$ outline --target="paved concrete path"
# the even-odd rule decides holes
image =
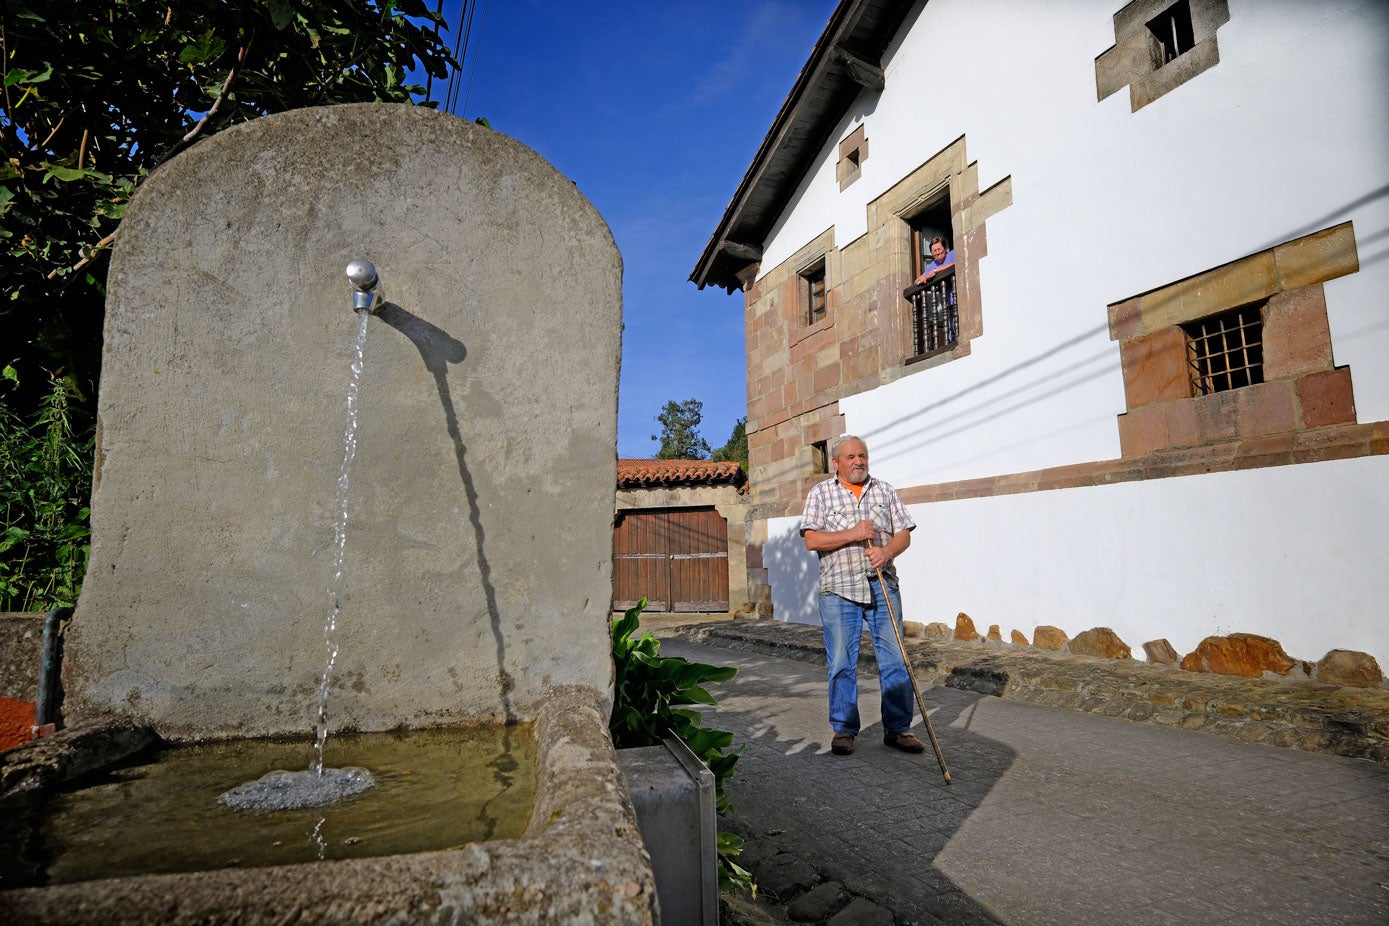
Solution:
[[[954,782],[945,785],[932,753],[907,756],[882,746],[876,675],[860,672],[863,733],[852,757],[830,755],[823,666],[666,639],[661,654],[741,667],[738,678],[713,690],[720,703],[706,723],[732,732],[747,747],[727,788],[736,808],[734,826],[747,835],[746,857],[764,888],[757,908],[772,922],[788,922],[788,907],[798,896],[805,911],[810,883],[838,881],[847,891],[810,920],[831,923],[1005,924],[1009,926],[1149,924],[1389,924],[1389,767],[1367,761],[1229,741],[1223,738],[941,688],[923,691]]]

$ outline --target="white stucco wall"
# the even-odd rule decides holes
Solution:
[[[866,204],[962,134],[983,190],[1011,175],[1014,203],[987,222],[988,255],[980,262],[984,336],[971,341],[972,355],[840,402],[853,427],[880,449],[874,461],[881,475],[901,485],[927,484],[1118,457],[1117,415],[1125,408],[1117,345],[1108,338],[1106,305],[1343,221],[1353,220],[1362,270],[1325,284],[1336,364],[1352,366],[1359,421],[1389,419],[1389,305],[1389,110],[1381,99],[1389,68],[1389,5],[1369,0],[1318,3],[1230,0],[1231,19],[1218,32],[1220,63],[1133,114],[1126,89],[1096,103],[1094,58],[1112,46],[1115,0],[1023,5],[936,0],[915,10],[885,59],[887,89],[861,95],[766,244],[762,267],[769,270],[830,226],[840,249],[866,231]],[[837,142],[864,122],[870,149],[860,179],[841,193],[834,176]]]
[[[1389,109],[1389,5],[1375,0],[1230,0],[1230,21],[1218,29],[1219,63],[1134,114],[1126,88],[1097,103],[1094,59],[1114,43],[1112,18],[1121,0],[993,4],[935,0],[917,6],[885,58],[886,91],[862,94],[763,248],[768,271],[830,226],[840,249],[866,231],[866,205],[962,134],[983,190],[1010,175],[1014,203],[987,221],[988,255],[980,262],[983,327],[968,356],[840,401],[850,431],[868,438],[875,474],[898,486],[925,485],[1119,457],[1116,415],[1125,410],[1118,347],[1108,336],[1106,305],[1341,222],[1353,221],[1361,270],[1324,284],[1336,365],[1351,365],[1359,422],[1389,420]],[[1332,648],[1364,649],[1389,669],[1389,573],[1383,527],[1389,521],[1389,459],[1378,457],[913,506],[921,530],[902,562],[907,618],[952,622],[957,610],[1007,631],[1052,623],[1071,633],[1110,625],[1137,651],[1146,640],[1165,637],[1185,654],[1208,634],[1245,630],[1278,638],[1295,657],[1315,660]],[[805,553],[791,517],[770,521],[766,557],[778,617],[814,623],[814,557]],[[864,122],[870,148],[860,179],[841,193],[833,175],[838,142]]]
[[[1384,525],[1389,523],[1389,458],[1378,456],[1348,460],[910,506],[917,525],[910,549],[898,560],[905,620],[954,622],[957,612],[967,612],[981,630],[993,624],[1031,636],[1036,626],[1050,623],[1073,635],[1096,626],[1110,626],[1142,659],[1142,643],[1164,637],[1185,655],[1207,635],[1249,631],[1279,639],[1292,657],[1316,661],[1332,648],[1357,649],[1374,655],[1382,667],[1389,667],[1389,546],[1384,541]],[[798,518],[771,521],[765,552],[777,618],[818,625],[815,596],[816,556],[806,552],[797,532]]]

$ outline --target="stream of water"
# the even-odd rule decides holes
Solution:
[[[231,809],[256,811],[296,809],[331,804],[371,788],[375,781],[365,767],[324,768],[324,756],[329,720],[328,706],[332,675],[339,651],[335,636],[344,593],[344,557],[346,541],[351,468],[356,454],[358,419],[358,399],[364,364],[364,351],[370,313],[367,309],[360,309],[347,395],[347,418],[343,438],[343,452],[336,485],[335,514],[331,576],[328,588],[330,607],[324,627],[326,656],[320,687],[313,756],[308,771],[296,772],[277,770],[221,794],[219,801]],[[313,839],[323,848],[317,827]]]

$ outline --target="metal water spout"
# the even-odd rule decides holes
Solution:
[[[372,263],[364,259],[355,259],[346,266],[347,277],[354,288],[353,297],[353,312],[365,309],[371,314],[375,314],[380,308],[376,290],[379,280],[376,269]]]

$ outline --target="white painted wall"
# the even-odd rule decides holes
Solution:
[[[981,632],[992,624],[1031,636],[1036,625],[1057,625],[1071,636],[1096,626],[1112,627],[1141,660],[1143,642],[1165,637],[1184,655],[1208,635],[1250,631],[1279,639],[1292,657],[1316,661],[1332,648],[1364,650],[1389,669],[1389,546],[1384,540],[1389,519],[1389,458],[1377,456],[1348,460],[910,506],[917,525],[910,549],[898,560],[905,620],[954,622],[959,611],[969,614]],[[805,551],[793,517],[771,521],[765,552],[777,618],[819,624],[815,598],[816,556]]]
[[[874,473],[899,487],[988,476],[1118,457],[1117,415],[1125,408],[1117,345],[1108,339],[1106,305],[1343,221],[1353,220],[1362,270],[1325,285],[1336,364],[1351,364],[1359,421],[1389,420],[1389,108],[1382,100],[1389,72],[1389,5],[1377,0],[1229,0],[1231,19],[1218,32],[1221,63],[1133,114],[1126,89],[1096,103],[1094,59],[1113,44],[1112,17],[1122,0],[988,4],[935,0],[917,5],[885,60],[887,90],[860,96],[764,247],[763,268],[771,269],[831,225],[841,248],[866,231],[866,205],[963,133],[983,190],[1011,174],[1014,203],[987,221],[988,255],[980,264],[984,331],[969,356],[840,402],[850,431],[868,437]],[[1389,574],[1383,525],[1389,524],[1389,458],[1379,457],[914,506],[921,527],[902,563],[907,618],[950,622],[963,609],[979,624],[1024,631],[1048,622],[1069,632],[1110,625],[1137,651],[1146,640],[1165,637],[1185,654],[1208,634],[1245,630],[1276,637],[1294,657],[1315,660],[1332,648],[1362,649],[1389,669]],[[771,520],[765,553],[778,617],[814,623],[815,557],[804,552],[793,517]],[[870,149],[861,178],[842,193],[833,177],[838,142],[864,121]]]
[[[1382,101],[1389,70],[1389,4],[1368,0],[1316,3],[1230,0],[1231,20],[1218,30],[1221,63],[1134,114],[1125,89],[1096,103],[1094,59],[1113,44],[1112,16],[1119,0],[993,4],[934,0],[915,9],[886,58],[887,88],[881,95],[864,93],[830,142],[765,246],[764,268],[770,269],[831,225],[839,248],[866,232],[866,204],[963,133],[983,189],[1011,174],[1014,204],[987,221],[988,255],[980,264],[984,331],[965,360],[922,371],[840,403],[854,429],[870,438],[879,475],[902,485],[942,482],[1117,457],[1117,415],[1125,408],[1117,345],[1108,339],[1106,305],[1348,219],[1354,222],[1363,269],[1326,285],[1335,361],[1352,366],[1359,421],[1389,419],[1389,265],[1389,109]],[[864,121],[870,150],[861,178],[841,194],[834,176],[837,142]]]

